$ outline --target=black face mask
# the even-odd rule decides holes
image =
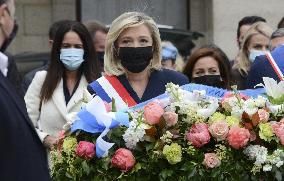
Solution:
[[[5,51],[10,44],[12,42],[16,35],[18,31],[18,25],[15,21],[13,29],[11,33],[7,39],[6,39],[2,45],[2,47],[0,49],[1,52],[5,52]]]
[[[133,73],[137,73],[141,72],[149,65],[151,60],[153,57],[152,45],[147,47],[120,47],[119,50],[118,58],[121,60],[121,64],[129,71]]]
[[[104,53],[106,52],[101,51],[103,52],[96,52],[97,56],[97,59],[101,67],[104,67]]]
[[[222,80],[220,75],[203,75],[205,76],[196,77],[192,78],[192,82],[197,84],[201,84],[215,87],[221,88],[225,88],[224,86],[224,82]]]

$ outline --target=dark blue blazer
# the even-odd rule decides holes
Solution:
[[[14,88],[4,75],[0,72],[0,146],[1,144],[0,153],[0,176],[1,180],[14,181],[22,180],[37,181],[45,181],[50,180],[49,172],[47,162],[47,155],[45,149],[42,144],[27,114],[25,104],[23,100],[17,94]]]
[[[127,79],[125,75],[121,75],[117,77],[120,82],[125,88],[133,99],[134,99],[136,103],[140,103],[156,97],[166,92],[165,84],[172,82],[173,83],[181,86],[182,85],[188,84],[189,82],[188,78],[184,75],[178,72],[171,70],[167,69],[163,69],[161,70],[154,70],[151,74],[149,78],[149,82],[148,83],[141,99],[138,96],[131,86]],[[90,84],[89,84],[87,88],[88,90],[91,94],[95,94],[95,92],[92,87],[92,83]]]
[[[280,80],[269,62],[265,55],[264,55],[256,57],[256,58],[252,65],[247,77],[246,82],[246,88],[249,89],[253,89],[256,84],[263,83],[262,77],[269,77],[274,79],[278,81],[280,81]]]

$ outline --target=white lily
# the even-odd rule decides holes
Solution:
[[[276,99],[277,98],[281,97],[284,93],[284,81],[280,81],[278,84],[277,81],[272,78],[267,77],[263,77],[263,80],[264,84],[261,83],[256,85],[255,87],[259,87],[260,86],[265,88],[267,95],[268,95]]]

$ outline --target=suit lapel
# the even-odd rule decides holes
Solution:
[[[77,89],[71,98],[67,105],[67,112],[71,112],[69,111],[75,106],[82,101],[83,97],[83,92],[85,88],[86,90],[86,85],[88,84],[86,78],[85,80],[85,76],[82,76],[81,78]]]
[[[63,89],[63,80],[62,77],[58,85],[54,91],[52,97],[52,99],[54,103],[64,118],[68,112],[67,111],[65,100]]]

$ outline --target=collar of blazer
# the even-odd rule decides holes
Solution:
[[[83,90],[87,88],[86,87],[88,84],[85,78],[85,76],[82,76],[79,83],[78,87],[68,103],[66,107],[65,99],[63,91],[63,79],[61,79],[57,87],[54,91],[53,96],[52,94],[52,99],[55,104],[62,115],[64,118],[74,106],[83,99]]]

